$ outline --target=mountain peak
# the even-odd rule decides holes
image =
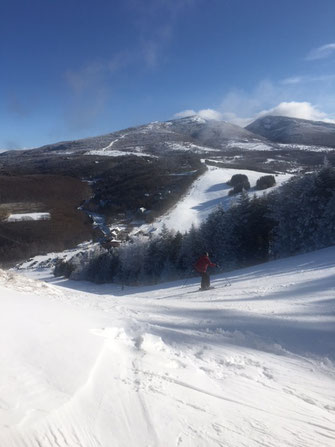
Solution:
[[[204,124],[210,120],[204,118],[199,115],[193,114],[195,115],[184,116],[186,117],[177,118],[170,121],[180,121],[185,123],[189,122],[190,123],[199,123]]]

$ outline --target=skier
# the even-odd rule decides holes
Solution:
[[[208,266],[213,267],[217,266],[209,260],[209,255],[206,251],[197,261],[194,266],[195,270],[201,275],[201,286],[200,290],[208,290],[210,287],[210,277],[207,271]]]

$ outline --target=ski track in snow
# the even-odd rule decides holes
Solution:
[[[0,339],[2,348],[0,354],[0,447],[76,447],[151,446],[294,447],[330,447],[335,445],[335,299],[335,247],[312,253],[252,267],[229,273],[231,287],[224,287],[226,275],[212,276],[215,289],[205,292],[197,292],[199,279],[190,279],[184,287],[182,281],[154,286],[121,289],[115,285],[97,285],[52,278],[45,275],[44,282],[0,270]]]

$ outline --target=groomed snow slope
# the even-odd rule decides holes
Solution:
[[[228,196],[229,192],[232,188],[226,184],[234,174],[243,174],[247,175],[251,186],[250,195],[261,195],[270,191],[279,186],[290,178],[292,174],[278,174],[275,176],[276,182],[276,186],[265,191],[256,191],[254,188],[258,179],[263,176],[268,174],[249,170],[222,168],[208,166],[208,170],[195,181],[185,197],[180,200],[176,206],[159,219],[152,224],[141,226],[141,229],[146,232],[151,231],[160,231],[164,224],[169,228],[183,232],[189,230],[192,224],[197,226],[219,205],[228,208],[232,202],[237,199],[237,196]]]
[[[220,446],[225,447],[333,447],[335,443],[335,279],[335,247],[230,273],[231,287],[225,287],[225,276],[213,276],[214,291],[198,292],[198,279],[149,287],[121,289],[113,285],[100,286],[53,279],[51,284],[0,271],[0,447],[155,447],[185,446],[190,447]]]

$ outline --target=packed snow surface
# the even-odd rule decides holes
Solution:
[[[214,167],[208,165],[208,170],[194,182],[192,186],[183,199],[179,201],[177,205],[163,216],[152,224],[140,227],[142,230],[148,232],[160,231],[164,225],[171,229],[183,232],[189,230],[192,224],[196,226],[203,222],[216,207],[220,205],[227,209],[237,198],[237,196],[229,196],[229,191],[233,188],[225,183],[230,180],[233,175],[238,174],[243,174],[247,175],[251,186],[249,193],[251,196],[264,194],[264,191],[256,191],[254,188],[257,180],[266,174],[262,172],[247,170]],[[267,189],[267,192],[280,185],[291,177],[291,174],[275,174],[276,183],[275,187]]]
[[[174,446],[201,447],[213,446],[236,447],[333,447],[335,443],[335,247],[229,273],[230,286],[226,286],[226,273],[211,277],[215,289],[204,292],[198,291],[198,278],[153,286],[121,289],[115,285],[98,285],[48,278],[48,283],[0,270],[0,445],[4,447],[121,447]]]

